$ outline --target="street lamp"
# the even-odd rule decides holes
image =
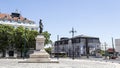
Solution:
[[[72,53],[73,51],[73,55],[72,59],[74,60],[74,41],[73,43],[74,38],[72,41],[72,46],[73,48]],[[72,30],[69,32],[72,33],[72,39],[74,37],[74,33],[76,33],[76,32],[73,27]]]
[[[85,38],[86,42],[85,45],[86,43],[86,55],[88,59],[89,57],[89,49],[88,42],[88,38]]]
[[[114,56],[115,53],[114,44],[113,40],[113,36],[112,38],[112,42],[113,52],[113,58],[115,55]]]
[[[25,27],[24,39],[24,54],[23,59],[25,58],[25,54],[26,50],[25,52],[26,42],[26,29]]]
[[[107,46],[106,42],[104,43],[105,49],[105,60],[107,57],[107,52],[106,54],[107,50],[106,52],[106,46]]]
[[[72,43],[71,39],[69,39],[68,44],[68,57],[71,57],[70,51],[70,47],[72,44],[70,43]]]
[[[57,59],[59,59],[59,35],[57,35]]]

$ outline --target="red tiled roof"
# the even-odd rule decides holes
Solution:
[[[109,48],[107,51],[109,52],[113,52],[113,48]]]
[[[18,20],[26,23],[34,22],[30,20],[21,16],[19,17],[12,17],[11,15],[7,14],[0,13],[0,19],[6,20],[10,20],[13,21],[11,20],[18,21]]]
[[[8,15],[6,14],[0,14],[0,18],[3,18]]]

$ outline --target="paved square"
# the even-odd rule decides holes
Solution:
[[[59,63],[18,63],[18,61],[22,61],[24,59],[0,59],[0,68],[120,68],[120,64],[116,63],[105,62],[95,61],[87,60],[77,59],[79,60],[75,59],[76,60],[68,59],[59,59]]]

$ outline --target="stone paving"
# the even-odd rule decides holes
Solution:
[[[96,58],[90,57],[89,59],[85,58],[83,59],[85,60],[89,60],[98,61],[105,62],[118,63],[120,64],[120,57],[116,59],[105,59],[104,57],[102,58]]]
[[[94,61],[90,60],[76,59],[75,60],[69,59],[59,59],[60,62],[58,63],[18,63],[18,61],[23,61],[23,59],[0,59],[0,68],[120,68],[120,64],[116,63],[106,62]]]

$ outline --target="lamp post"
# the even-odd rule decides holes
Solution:
[[[57,59],[59,59],[59,42],[57,42],[57,54]],[[59,35],[57,35],[57,41],[59,40]]]
[[[105,49],[105,60],[107,57],[106,50],[106,46],[107,46],[106,42],[104,43]]]
[[[114,46],[113,38],[112,36],[112,41],[113,53],[113,58],[115,55],[114,56],[115,51]]]
[[[72,49],[73,54],[72,58],[74,61],[74,43],[72,39],[72,44],[73,50]],[[72,38],[74,37],[74,33],[76,33],[76,32],[73,27],[72,30],[69,32],[72,33]]]
[[[68,44],[68,57],[71,57],[70,46],[72,45],[71,42],[72,44],[71,40],[72,39],[69,39]]]
[[[88,42],[88,38],[85,38],[86,42],[85,45],[86,43],[86,55],[88,59],[89,57],[89,49]]]
[[[25,51],[26,43],[26,29],[25,27],[24,39],[24,53],[23,60],[25,58],[25,54],[26,50]]]

